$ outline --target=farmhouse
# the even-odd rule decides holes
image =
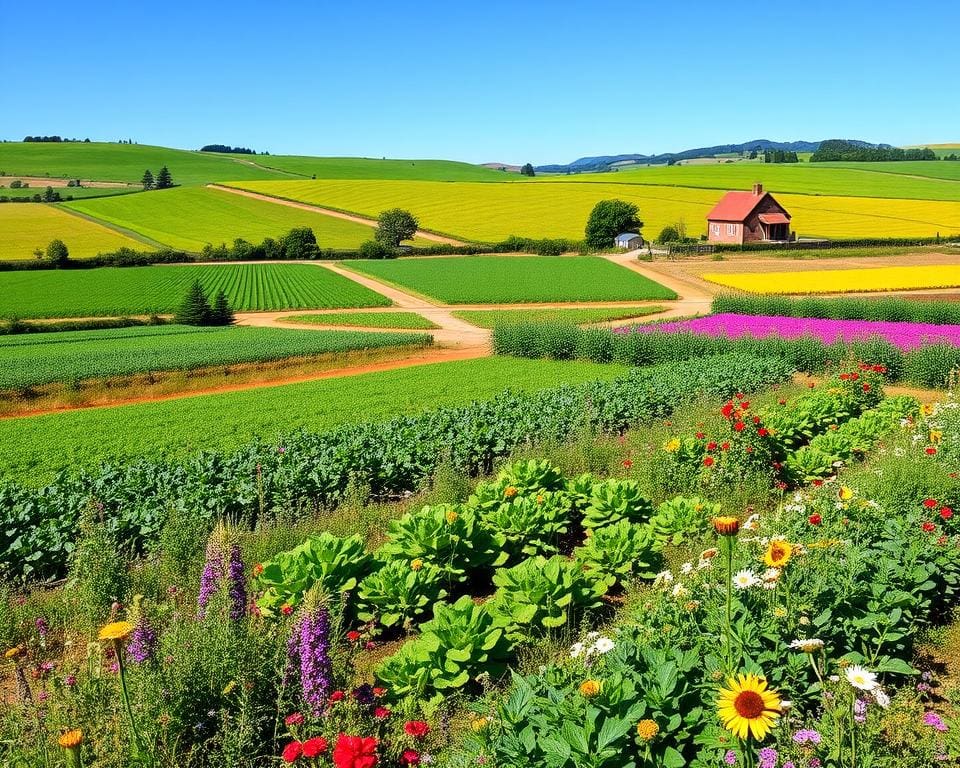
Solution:
[[[615,244],[617,248],[625,250],[631,250],[639,248],[643,246],[643,239],[638,233],[628,233],[630,232],[618,234],[615,239]]]
[[[738,244],[761,241],[787,241],[796,237],[790,230],[790,214],[768,193],[764,192],[762,184],[755,183],[751,192],[733,191],[726,193],[708,215],[708,240],[712,242]]]

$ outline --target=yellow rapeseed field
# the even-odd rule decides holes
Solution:
[[[148,246],[101,225],[71,214],[54,205],[35,203],[0,204],[0,260],[22,260],[35,258],[33,252],[36,248],[45,249],[50,240],[58,238],[66,242],[71,257],[78,258],[90,257],[102,252],[111,252],[125,246],[139,250],[153,250]]]
[[[424,228],[465,239],[481,241],[497,241],[509,236],[581,238],[588,214],[598,200],[615,198],[631,201],[639,206],[646,236],[653,239],[664,226],[684,220],[689,234],[697,237],[706,230],[705,215],[724,193],[720,190],[583,181],[448,182],[381,180],[236,181],[233,186],[373,217],[387,208],[400,207],[415,213]],[[879,198],[778,194],[777,198],[793,215],[794,228],[801,236],[844,237],[918,237],[960,232],[960,202]]]
[[[960,285],[960,265],[937,265],[933,266],[919,266],[753,273],[706,273],[702,275],[704,279],[726,286],[754,293],[767,294],[787,293],[794,294],[812,294],[956,287]]]

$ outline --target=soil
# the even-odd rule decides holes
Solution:
[[[29,184],[29,188],[40,192],[48,186],[54,188],[67,188],[69,179],[64,178],[19,176],[0,176],[0,186],[8,188],[12,181],[17,180]],[[142,185],[118,182],[90,181],[81,179],[81,186],[87,188],[109,189],[116,188],[140,187]]]

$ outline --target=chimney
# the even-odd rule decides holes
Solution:
[[[753,186],[753,196],[761,196],[763,193],[763,186],[761,182],[756,182]]]

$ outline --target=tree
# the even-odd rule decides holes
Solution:
[[[377,241],[390,248],[394,249],[398,247],[402,241],[413,238],[419,227],[417,219],[409,212],[398,208],[381,212],[378,218],[378,226],[374,236]]]
[[[163,165],[156,176],[155,185],[155,189],[166,189],[174,186],[172,177],[166,165]]]
[[[663,228],[658,236],[657,241],[664,244],[677,242],[681,239],[679,233],[675,227],[668,225]]]
[[[212,311],[202,284],[199,280],[195,280],[174,318],[174,322],[179,324],[197,326],[209,325]]]
[[[46,249],[46,258],[50,261],[59,266],[65,266],[69,259],[69,252],[67,246],[62,240],[54,239],[48,245]]]
[[[638,217],[639,209],[635,204],[625,201],[613,199],[600,201],[594,206],[587,223],[585,231],[585,240],[589,247],[598,249],[612,247],[616,235],[623,232],[639,232],[643,225]]]
[[[319,258],[321,254],[315,235],[312,229],[308,227],[294,228],[280,238],[280,245],[283,251],[283,259],[295,259],[310,260]]]
[[[363,259],[380,259],[395,258],[396,250],[377,240],[366,240],[359,247],[359,256]]]
[[[535,173],[533,166],[529,163],[524,164],[520,170],[520,174],[525,176],[534,177]]]
[[[47,186],[43,194],[43,201],[48,203],[53,202],[57,202],[61,201],[61,197],[59,192],[55,191],[51,186]]]
[[[145,191],[150,190],[154,188],[156,183],[153,174],[148,168],[144,173],[141,182],[142,186]]]
[[[210,314],[209,324],[217,326],[226,326],[235,324],[235,316],[225,293],[221,288],[216,295]]]

